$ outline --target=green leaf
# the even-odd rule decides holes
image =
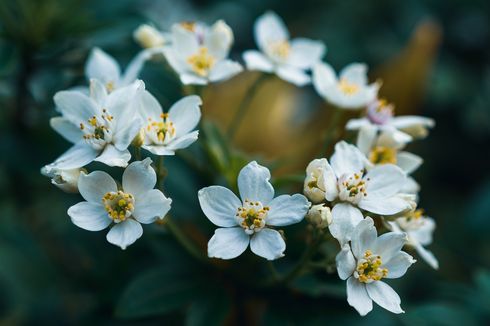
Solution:
[[[188,326],[201,326],[223,325],[226,318],[229,314],[231,307],[230,299],[225,292],[218,288],[219,284],[215,288],[206,291],[206,296],[203,296],[193,302],[190,307],[187,313],[186,324]]]
[[[345,284],[339,282],[335,282],[329,283],[327,281],[323,281],[319,279],[313,275],[307,275],[297,279],[291,286],[295,290],[303,293],[312,297],[319,297],[328,296],[338,298],[345,298],[346,294]]]

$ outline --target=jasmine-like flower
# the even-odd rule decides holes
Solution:
[[[45,168],[67,170],[83,167],[93,161],[98,161],[110,166],[126,167],[131,156],[127,148],[142,127],[143,121],[135,114],[141,93],[144,89],[144,85],[141,81],[137,81],[125,87],[116,90],[107,95],[106,87],[97,80],[93,79],[90,88],[90,97],[81,91],[62,91],[55,94],[54,101],[62,116],[50,119],[50,123],[53,129],[66,139],[75,144],[68,151],[63,154],[53,163]]]
[[[78,193],[78,180],[81,173],[86,174],[86,170],[78,168],[66,170],[54,168],[50,168],[49,166],[46,166],[41,169],[41,173],[46,176],[51,178],[51,183],[65,192],[70,193]]]
[[[434,127],[435,123],[433,119],[419,116],[394,116],[394,106],[383,99],[373,101],[367,108],[365,117],[358,119],[351,119],[346,126],[346,130],[356,130],[365,129],[372,134],[377,132],[381,132],[386,142],[390,141],[397,146],[402,146],[414,139],[427,137],[428,129]]]
[[[409,212],[403,216],[398,218],[395,221],[387,222],[394,232],[405,232],[408,237],[408,245],[414,248],[423,260],[433,268],[438,269],[439,265],[438,260],[431,251],[427,250],[424,246],[430,245],[432,242],[432,235],[435,229],[436,225],[435,221],[432,218],[425,216],[422,209],[419,209]]]
[[[201,23],[185,22],[172,25],[172,38],[171,45],[164,48],[163,52],[169,64],[179,76],[182,84],[204,85],[210,82],[217,82],[226,80],[234,76],[243,70],[242,66],[238,63],[227,58],[234,39],[232,30],[224,21],[220,20],[210,26]]]
[[[174,104],[167,113],[164,113],[159,103],[149,92],[145,91],[142,95],[140,112],[145,122],[144,129],[144,141],[142,147],[156,155],[174,155],[176,150],[186,148],[198,139],[198,130],[193,130],[197,125],[201,116],[200,106],[202,102],[199,96],[193,95],[185,97]]]
[[[338,78],[333,68],[329,64],[323,63],[317,63],[313,69],[313,84],[318,94],[331,104],[340,108],[353,110],[362,108],[373,102],[376,98],[380,87],[380,82],[369,84],[367,76],[367,65],[360,63],[353,63],[343,68]]]
[[[245,251],[249,244],[252,251],[257,255],[270,260],[278,259],[284,255],[286,244],[280,233],[270,226],[280,227],[298,223],[304,218],[310,205],[307,199],[302,194],[288,195],[282,195],[274,198],[274,189],[269,181],[271,176],[269,170],[253,161],[246,165],[240,172],[238,178],[238,187],[241,199],[228,189],[221,186],[212,186],[201,189],[198,194],[200,205],[204,213],[211,222],[219,227],[215,232],[208,244],[208,256],[224,259],[231,259],[237,257]]]
[[[305,71],[311,69],[325,54],[326,48],[323,42],[302,38],[290,39],[289,33],[283,21],[278,15],[273,12],[267,12],[257,19],[254,26],[254,34],[256,43],[260,51],[252,50],[244,52],[243,58],[246,63],[247,69],[261,71],[269,73],[274,73],[282,79],[298,86],[303,86],[310,83],[311,80]]]
[[[400,250],[406,242],[406,235],[402,233],[389,232],[378,237],[376,229],[371,218],[367,217],[354,228],[351,243],[343,246],[336,258],[337,270],[340,278],[347,281],[347,302],[363,316],[370,312],[373,307],[372,300],[388,311],[398,314],[404,312],[400,306],[401,300],[397,293],[381,279],[390,279],[402,277],[415,261],[410,255]]]
[[[332,210],[332,222],[329,226],[330,233],[343,245],[351,239],[351,233],[355,226],[364,218],[360,209],[380,215],[393,215],[412,208],[411,201],[407,200],[406,196],[399,193],[406,179],[405,173],[396,165],[388,164],[377,166],[366,172],[366,157],[354,146],[342,141],[336,144],[334,153],[331,158],[330,163],[325,159],[314,159],[307,168],[307,174],[304,184],[304,193],[314,202],[319,202],[321,194],[329,202],[334,203]]]
[[[144,160],[131,163],[125,170],[122,177],[122,188],[118,189],[116,182],[109,174],[101,171],[95,171],[87,175],[80,175],[78,186],[80,193],[85,200],[69,208],[68,214],[75,225],[89,231],[99,231],[113,225],[107,235],[107,241],[124,249],[140,238],[143,232],[141,224],[149,224],[158,220],[162,220],[170,209],[172,200],[168,198],[158,189],[153,189],[157,179],[156,174],[151,165],[151,159],[147,158]]]

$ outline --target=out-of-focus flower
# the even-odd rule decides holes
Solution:
[[[97,80],[92,79],[90,89],[90,96],[78,91],[61,91],[55,94],[54,101],[62,116],[50,119],[51,127],[67,140],[76,144],[45,168],[50,169],[57,169],[68,170],[82,167],[93,161],[98,161],[111,166],[126,167],[131,157],[128,147],[143,125],[143,121],[135,115],[137,102],[144,88],[143,82],[137,81],[125,87],[116,90],[108,94],[104,85]]]
[[[313,189],[307,192],[316,194],[324,192],[326,201],[336,202],[332,209],[332,222],[329,226],[330,233],[343,245],[350,240],[350,234],[354,228],[363,218],[361,209],[380,215],[393,215],[412,208],[409,201],[399,194],[406,178],[405,173],[398,167],[392,164],[377,166],[365,173],[366,157],[354,146],[342,141],[336,144],[334,153],[331,158],[330,163],[325,159],[317,159],[311,162],[307,169],[316,166],[318,178],[316,182],[309,182],[306,186]]]
[[[161,32],[154,27],[147,24],[142,24],[134,31],[133,36],[136,41],[144,48],[158,48],[163,46],[169,43],[171,38],[170,34],[166,34]]]
[[[430,245],[432,242],[432,235],[435,229],[436,225],[435,221],[431,218],[424,215],[422,209],[418,209],[413,211],[408,212],[405,216],[398,218],[394,221],[388,222],[394,232],[405,232],[408,237],[408,241],[407,245],[414,247],[420,257],[434,269],[438,269],[439,265],[438,260],[431,251],[427,250],[424,246]]]
[[[174,155],[176,150],[188,147],[197,140],[199,131],[192,131],[197,125],[201,116],[200,106],[202,102],[200,97],[195,95],[188,96],[183,98],[174,104],[167,113],[164,113],[159,103],[149,92],[145,91],[142,95],[140,112],[145,122],[144,131],[145,136],[144,139],[143,148],[156,155]]]
[[[310,205],[307,199],[301,194],[289,195],[282,195],[274,198],[274,190],[270,182],[270,174],[269,170],[253,161],[246,165],[240,172],[238,178],[238,186],[241,200],[230,190],[221,186],[212,186],[201,189],[198,194],[201,207],[204,213],[212,223],[220,227],[215,232],[208,244],[208,256],[224,259],[231,259],[237,257],[245,251],[249,244],[252,251],[257,255],[270,260],[281,258],[286,247],[285,242],[280,233],[268,226],[286,226],[300,222],[305,216]]]
[[[320,229],[326,228],[327,227],[331,224],[332,220],[332,215],[330,207],[324,204],[318,204],[311,207],[306,216],[306,218],[311,224]]]
[[[124,249],[140,238],[143,232],[141,224],[149,224],[163,218],[171,208],[171,199],[167,198],[160,190],[154,188],[157,179],[156,174],[151,165],[151,159],[147,158],[144,160],[131,163],[123,173],[122,182],[122,188],[118,189],[116,182],[109,174],[101,171],[95,171],[87,175],[81,174],[78,184],[80,195],[86,200],[68,208],[68,214],[75,225],[88,231],[100,231],[113,224],[107,235],[107,241]]]
[[[336,258],[337,270],[340,278],[347,281],[347,302],[363,316],[372,310],[372,301],[376,302],[381,307],[396,314],[404,312],[400,305],[401,301],[397,293],[387,284],[381,280],[385,278],[390,279],[402,277],[415,261],[410,255],[400,250],[406,242],[406,234],[392,232],[386,233],[378,237],[376,229],[371,218],[367,217],[357,225],[353,232],[351,243],[344,245]]]
[[[313,67],[325,54],[326,48],[323,42],[302,38],[290,40],[289,33],[283,21],[278,15],[273,12],[267,12],[256,20],[254,27],[254,33],[256,44],[261,52],[254,50],[249,50],[244,52],[243,57],[248,70],[256,70],[275,74],[282,79],[298,86],[303,86],[310,83],[311,79],[305,72]]]
[[[313,83],[316,90],[320,96],[333,105],[340,108],[353,110],[362,108],[373,102],[376,98],[381,84],[377,82],[368,85],[367,70],[366,64],[356,63],[349,64],[341,71],[338,78],[332,67],[328,64],[320,62],[316,64],[313,70]]]
[[[78,193],[78,180],[81,173],[86,174],[86,170],[78,168],[66,170],[54,168],[50,168],[46,166],[41,169],[41,173],[46,176],[51,178],[51,183],[59,188],[65,192],[70,193]]]
[[[185,22],[178,24],[172,25],[172,44],[162,50],[167,60],[170,65],[180,77],[182,84],[204,85],[210,82],[217,82],[226,80],[234,76],[243,70],[242,66],[238,63],[227,58],[234,39],[232,30],[224,21],[219,20],[210,27],[201,23]]]
[[[432,128],[435,124],[434,120],[426,117],[416,116],[394,116],[394,106],[383,99],[375,101],[368,106],[366,117],[358,119],[352,119],[346,124],[346,129],[351,130],[358,130],[362,128],[368,133],[375,137],[378,131],[382,132],[385,144],[389,142],[393,143],[392,147],[398,146],[402,146],[416,138],[422,138],[428,135],[428,128]]]

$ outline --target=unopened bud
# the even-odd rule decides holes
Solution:
[[[319,204],[311,207],[306,216],[307,221],[314,226],[321,229],[328,227],[331,224],[332,220],[332,215],[330,207],[329,207],[324,204]]]
[[[51,183],[59,188],[65,192],[70,193],[78,193],[78,180],[81,172],[82,173],[86,174],[87,170],[79,168],[77,169],[70,169],[66,170],[55,168],[48,166],[46,166],[41,169],[42,174],[51,178]]]
[[[144,143],[145,137],[145,129],[143,128],[141,128],[139,132],[132,141],[131,144],[132,146],[140,148]]]
[[[136,29],[133,34],[134,39],[144,48],[151,48],[163,46],[166,42],[166,40],[160,31],[149,25],[143,24]]]

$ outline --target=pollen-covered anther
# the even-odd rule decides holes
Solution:
[[[358,173],[351,175],[345,175],[340,178],[339,183],[339,196],[341,200],[345,201],[349,201],[354,203],[358,203],[362,197],[367,196],[366,185],[366,181],[362,177],[362,172]]]
[[[159,144],[163,144],[167,138],[168,139],[174,137],[176,132],[173,122],[169,120],[168,114],[163,112],[160,116],[161,121],[155,121],[149,117],[148,121],[147,130],[149,136],[153,142]]]
[[[364,254],[363,258],[359,259],[354,275],[361,282],[366,283],[370,283],[374,281],[378,281],[387,276],[389,270],[381,267],[382,263],[381,256],[372,254],[371,250],[366,250]]]
[[[205,47],[201,47],[196,54],[194,54],[188,57],[187,61],[191,66],[192,70],[197,74],[202,77],[208,76],[209,72],[214,65],[217,60],[212,55],[208,53],[208,49]]]
[[[372,149],[372,150],[369,155],[369,160],[374,164],[396,164],[397,162],[397,152],[395,148],[393,148],[382,146],[377,146]]]
[[[252,234],[259,231],[265,227],[265,222],[269,209],[267,206],[263,206],[261,202],[245,200],[244,205],[238,208],[236,215],[236,218],[239,224],[240,224],[247,234]]]
[[[119,223],[125,220],[131,216],[134,210],[134,198],[131,194],[125,193],[122,191],[118,191],[116,192],[109,192],[104,195],[102,199],[103,205],[109,216],[115,223]]]
[[[289,57],[291,49],[290,43],[285,40],[281,40],[283,41],[277,41],[272,43],[268,45],[267,52],[273,57],[277,57],[281,59],[285,59]]]
[[[346,95],[354,95],[359,92],[360,88],[357,84],[350,82],[345,78],[341,78],[338,84],[339,89]]]
[[[95,115],[88,119],[86,124],[80,121],[79,127],[83,134],[83,138],[91,145],[96,149],[100,149],[104,147],[106,143],[111,142],[112,138],[112,133],[111,133],[114,117],[111,115],[104,109],[100,115]]]

